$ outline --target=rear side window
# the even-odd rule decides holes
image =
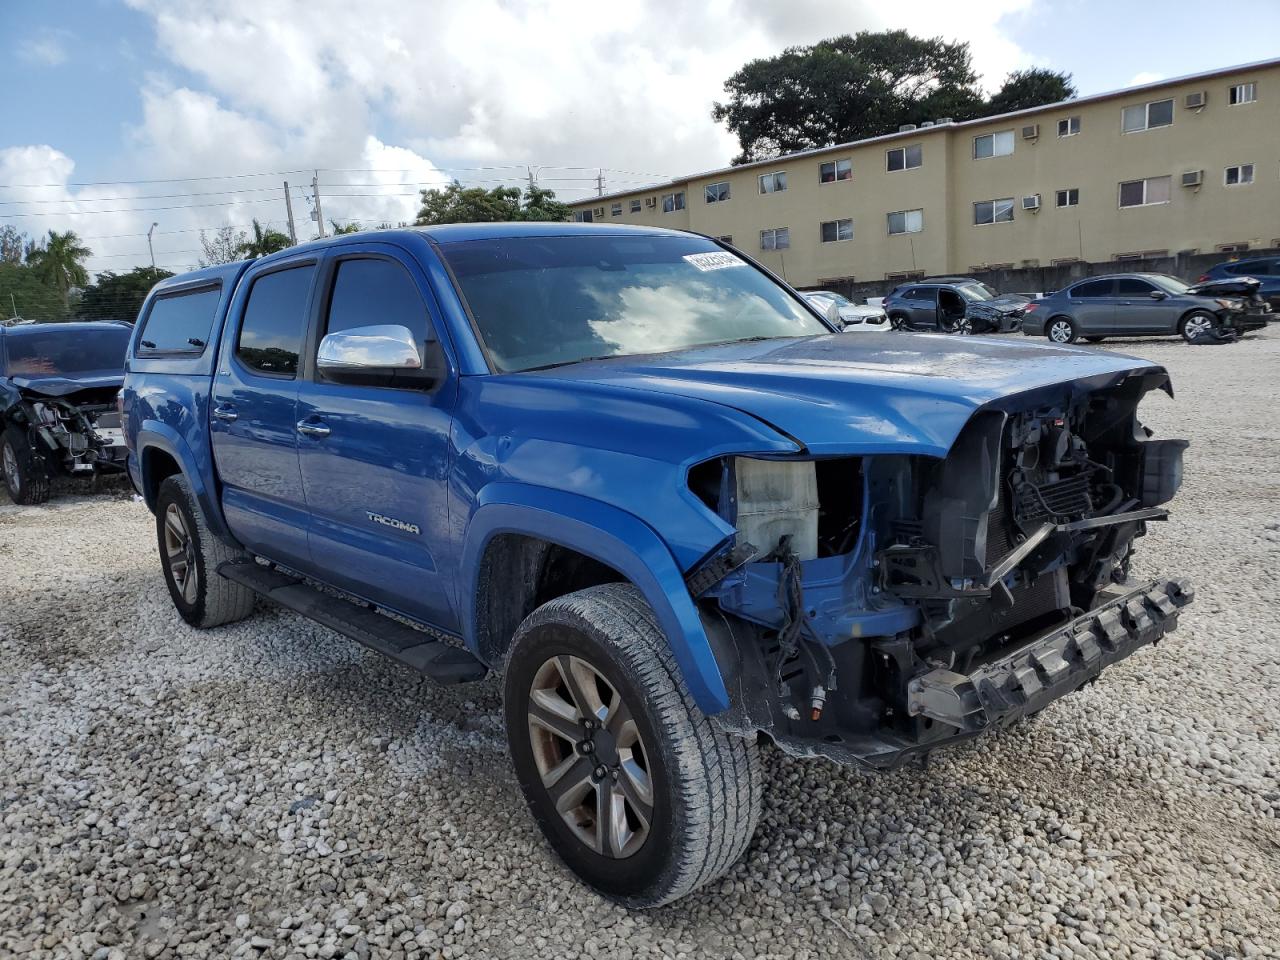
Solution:
[[[1078,298],[1106,297],[1112,295],[1113,282],[1110,278],[1086,282],[1078,285],[1070,290],[1070,296]]]
[[[255,280],[249,294],[237,342],[236,355],[243,364],[262,373],[292,378],[296,376],[305,325],[307,300],[315,268],[314,263],[269,273]]]
[[[1249,276],[1266,276],[1277,272],[1275,263],[1263,260],[1247,261],[1230,265],[1224,268],[1226,272],[1236,275]]]
[[[169,295],[157,296],[151,306],[138,341],[141,354],[178,353],[201,354],[206,347],[221,295],[220,286],[215,286]]]
[[[421,343],[433,338],[423,300],[409,273],[398,263],[385,259],[362,258],[340,261],[335,275],[325,332],[334,333],[371,325],[400,325],[410,330],[416,342]]]
[[[937,288],[929,287],[924,287],[913,290],[910,299],[926,302],[937,303],[938,293]]]

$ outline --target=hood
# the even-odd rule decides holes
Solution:
[[[943,457],[968,419],[980,406],[1053,385],[1073,383],[1072,389],[1094,389],[1115,382],[1136,371],[1163,374],[1163,369],[1146,361],[1109,352],[1021,341],[940,335],[906,335],[888,332],[851,337],[840,334],[709,346],[671,353],[585,362],[533,372],[525,375],[692,397],[732,407],[766,423],[815,454],[911,453]]]
[[[124,379],[123,373],[116,371],[91,371],[75,375],[75,379],[57,375],[41,376],[15,376],[10,378],[10,382],[21,390],[49,397],[63,397],[83,390],[107,388],[122,388]]]
[[[1006,294],[984,301],[975,301],[968,304],[969,309],[986,309],[999,313],[1013,313],[1023,311],[1031,299],[1015,294]]]
[[[850,305],[848,306],[841,306],[838,311],[841,318],[848,319],[862,319],[880,317],[884,316],[884,309],[868,305]]]
[[[1194,285],[1188,288],[1187,293],[1198,296],[1236,296],[1253,297],[1261,286],[1261,281],[1255,278],[1247,276],[1227,279],[1214,280]]]

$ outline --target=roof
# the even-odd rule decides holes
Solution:
[[[868,138],[804,150],[739,165],[731,165],[654,183],[650,185],[566,202],[571,206],[593,206],[611,200],[672,186],[680,186],[690,181],[845,149],[898,140],[915,138],[937,132],[961,129],[1119,98],[1139,97],[1145,93],[1191,82],[1200,81],[1243,72],[1280,66],[1280,57],[1210,70],[1113,90],[996,115],[958,122],[936,123],[931,126],[899,131]]]
[[[126,337],[132,333],[132,321],[114,319],[112,320],[61,322],[51,321],[44,321],[4,327],[0,325],[0,334],[19,337],[32,334],[42,334],[52,332],[71,334],[103,330],[108,328],[119,331]]]

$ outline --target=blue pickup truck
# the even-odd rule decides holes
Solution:
[[[1163,368],[1131,357],[1046,344],[887,333],[845,337],[764,267],[707,237],[665,230],[567,224],[485,224],[353,234],[162,281],[144,303],[129,350],[122,404],[132,480],[154,513],[163,575],[179,615],[198,628],[244,619],[262,595],[448,684],[502,674],[510,755],[531,812],[564,862],[597,891],[633,907],[667,903],[725,872],[746,849],[761,809],[761,740],[793,754],[883,770],[1033,714],[1174,627],[1193,590],[1181,580],[1130,581],[1132,546],[1179,488],[1184,441],[1154,439],[1136,417],[1143,395],[1170,385]]]

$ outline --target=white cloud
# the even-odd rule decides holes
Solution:
[[[45,30],[19,44],[18,52],[20,57],[29,63],[51,67],[58,66],[66,62],[69,56],[65,45],[72,35],[67,31],[59,30]]]
[[[1165,79],[1165,75],[1157,72],[1144,71],[1138,73],[1129,81],[1128,86],[1138,86],[1158,82]]]

